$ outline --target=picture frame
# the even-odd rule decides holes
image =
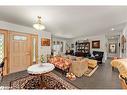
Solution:
[[[71,44],[71,48],[74,48],[74,44]]]
[[[50,39],[45,38],[41,38],[41,46],[50,46]]]
[[[122,35],[121,40],[121,48],[123,54],[125,51],[126,39],[125,35]]]
[[[110,43],[109,46],[109,53],[116,53],[117,51],[116,52],[117,48],[116,50],[117,46],[116,43]]]
[[[92,48],[100,48],[100,40],[95,40],[97,41],[92,41]]]

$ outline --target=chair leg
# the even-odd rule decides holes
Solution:
[[[3,76],[1,76],[1,83],[3,80]]]
[[[1,83],[3,79],[3,69],[2,67],[1,78]]]
[[[3,67],[2,70],[2,74],[1,74],[3,77]]]

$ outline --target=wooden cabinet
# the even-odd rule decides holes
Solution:
[[[76,50],[75,55],[81,57],[85,57],[90,56],[90,42],[76,42],[75,46],[76,44]]]
[[[81,42],[83,43],[79,42],[76,42],[76,52],[89,53],[90,51],[90,42]]]

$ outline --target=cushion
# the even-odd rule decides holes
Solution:
[[[93,55],[96,57],[97,57],[100,55],[98,54]]]
[[[76,57],[76,61],[80,61],[84,58],[81,57]]]

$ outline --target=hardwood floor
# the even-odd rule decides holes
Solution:
[[[119,80],[118,76],[118,72],[114,71],[113,72],[110,64],[110,59],[109,59],[105,62],[107,63],[100,64],[98,69],[97,70],[91,77],[87,77],[83,76],[73,81],[68,80],[62,73],[56,70],[53,70],[53,73],[57,74],[60,77],[65,80],[74,85],[80,89],[121,89],[120,81]],[[3,86],[9,86],[10,81],[24,76],[26,76],[29,74],[25,71],[21,71],[23,72],[14,73],[7,76],[4,76],[3,81],[1,84]]]
[[[83,76],[79,78],[75,79],[77,80],[71,81],[64,77],[61,73],[60,73],[56,71],[53,71],[53,72],[67,81],[71,83],[81,89],[121,89],[120,81],[119,80],[118,75],[119,75],[118,71],[114,70],[116,71],[112,71],[112,68],[110,64],[110,59],[109,59],[105,62],[107,63],[100,64],[97,70],[91,77],[87,77]]]

